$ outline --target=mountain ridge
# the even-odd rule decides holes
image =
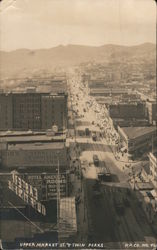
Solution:
[[[144,46],[154,46],[155,48],[156,44],[154,43],[148,42],[144,42],[146,43],[143,43],[135,45],[128,45],[112,44],[112,43],[100,45],[98,46],[91,45],[75,44],[71,44],[63,45],[61,44],[53,47],[47,48],[30,49],[28,48],[21,48],[8,51],[4,50],[0,50],[0,52],[11,53],[11,52],[22,51],[33,51],[46,50],[50,50],[58,48],[63,48],[74,47],[95,48],[113,47],[126,48],[132,48]]]
[[[38,49],[34,50],[26,49],[20,49],[9,52],[0,51],[0,72],[2,77],[16,75],[26,74],[26,75],[34,70],[43,70],[50,71],[57,66],[62,67],[77,65],[81,63],[90,62],[110,62],[115,63],[135,62],[139,63],[144,62],[151,63],[155,64],[156,56],[156,45],[152,43],[144,43],[144,44],[133,46],[128,46],[108,44],[107,45],[99,46],[74,45],[70,44],[65,46],[60,45],[49,49]]]

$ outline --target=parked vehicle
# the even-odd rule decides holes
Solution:
[[[99,159],[97,155],[93,155],[93,162],[95,166],[99,166]]]
[[[93,134],[92,137],[93,141],[96,141],[97,139],[97,138],[96,134]]]

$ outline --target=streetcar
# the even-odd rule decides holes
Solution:
[[[110,170],[108,166],[104,165],[105,166],[101,167],[98,173],[98,178],[99,180],[108,182],[112,180],[112,176]]]

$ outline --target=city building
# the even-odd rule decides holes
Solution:
[[[90,95],[93,96],[114,96],[112,97],[121,95],[125,94],[128,94],[129,92],[127,89],[123,88],[96,88],[94,89],[90,89]]]
[[[118,124],[121,127],[127,127],[132,126],[136,127],[141,126],[147,126],[149,125],[147,117],[146,107],[145,102],[120,102],[122,103],[117,103],[113,104],[113,103],[108,105],[108,109],[110,117],[113,119],[113,123],[116,128]]]
[[[146,105],[148,117],[149,122],[151,125],[155,125],[157,120],[157,105],[156,101],[146,101]]]
[[[18,133],[8,134],[8,135],[3,133],[0,137],[0,151],[1,167],[6,168],[14,169],[15,168],[32,168],[36,167],[36,169],[43,167],[43,168],[50,167],[51,170],[57,166],[58,162],[58,156],[59,158],[59,163],[61,167],[66,168],[68,164],[67,161],[67,153],[68,149],[66,143],[66,139],[65,135],[54,135],[47,133],[47,134],[23,133],[22,134]]]
[[[35,88],[28,88],[26,91],[20,92],[0,93],[0,130],[35,130],[39,131],[40,130],[51,129],[53,125],[57,126],[59,131],[65,130],[67,125],[67,94],[64,92],[52,93],[40,92],[36,92]]]
[[[59,158],[60,165],[65,167],[67,164],[67,159],[66,148],[64,143],[59,142],[51,143],[53,142],[49,143],[37,143],[21,144],[23,143],[17,144],[8,144],[7,150],[3,150],[2,153],[2,165],[7,168],[17,168],[24,167],[28,168],[37,167],[47,167],[56,168],[56,167],[58,163],[58,156]]]
[[[145,127],[149,125],[148,121],[147,119],[143,119],[127,118],[112,118],[113,120],[113,124],[116,129],[118,127],[116,126],[125,127]]]
[[[45,79],[39,79],[38,81],[37,90],[40,92],[44,92],[48,90],[53,93],[58,93],[62,91],[66,92],[67,90],[67,83],[66,78],[63,74],[62,78],[61,76],[59,77],[54,77],[54,79],[48,79],[45,83]],[[40,85],[39,83],[40,80]]]
[[[88,87],[91,89],[104,88],[105,86],[105,80],[103,79],[96,79],[94,80],[90,80],[88,83]]]
[[[108,110],[109,110],[109,114],[111,118],[120,118],[127,119],[125,118],[134,119],[142,119],[146,118],[145,105],[145,103],[141,102],[129,103],[125,102],[127,103],[122,103],[110,104]]]
[[[12,129],[13,125],[13,121],[12,117],[13,113],[12,106],[12,95],[6,93],[0,92],[0,130]]]
[[[135,158],[147,153],[157,146],[157,133],[156,128],[155,126],[147,127],[123,127],[123,128],[118,126],[118,132],[121,139],[121,142],[122,146],[126,148],[128,154],[131,158]]]
[[[12,95],[12,101],[13,111],[12,113],[13,125],[12,129],[17,130],[28,130],[30,129],[35,130],[33,129],[39,130],[42,128],[41,121],[41,93],[36,93],[33,88],[31,93],[31,89],[27,89],[27,91],[26,92],[18,93],[13,93],[9,94]]]
[[[42,129],[45,129],[50,128],[54,125],[56,125],[58,126],[58,130],[65,130],[67,126],[67,97],[63,94],[50,95],[52,94],[48,95],[46,95],[42,96],[41,105],[42,121],[41,119]]]

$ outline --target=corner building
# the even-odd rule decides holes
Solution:
[[[38,131],[52,128],[53,124],[57,126],[59,131],[66,129],[67,111],[67,93],[51,93],[31,92],[27,92],[14,93],[16,92],[8,93],[0,93],[0,130],[34,130]]]

